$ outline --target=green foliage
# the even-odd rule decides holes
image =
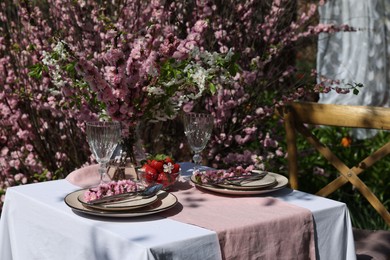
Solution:
[[[153,160],[162,161],[168,158],[172,158],[173,157],[165,154],[157,154],[153,156],[149,156],[148,158],[149,160]]]
[[[45,68],[42,64],[38,63],[34,65],[33,65],[29,68],[29,72],[28,75],[33,78],[37,79],[41,79],[42,78],[42,74],[45,69]]]
[[[358,95],[360,91],[359,92],[359,88],[362,88],[363,86],[363,84],[361,83],[355,83],[353,84],[347,84],[347,86],[350,86],[354,95]]]
[[[48,179],[47,174],[48,174],[48,170],[45,170],[41,173],[34,173],[32,177],[33,177],[34,180],[38,182],[42,182],[50,180],[56,180],[61,179],[65,177],[64,169],[57,169],[53,174],[50,179]]]
[[[227,88],[234,85],[234,77],[239,71],[239,67],[236,62],[239,56],[231,51],[225,54],[214,52],[202,51],[198,48],[194,48],[185,59],[180,59],[170,58],[163,61],[159,64],[159,69],[153,68],[149,74],[149,79],[150,83],[147,88],[148,94],[148,107],[143,111],[146,119],[161,119],[161,110],[166,118],[172,119],[177,116],[177,112],[183,104],[191,101],[202,100],[206,96],[214,95],[218,89]],[[203,102],[196,102],[201,104]]]
[[[383,145],[390,139],[390,133],[385,131],[379,131],[374,137],[363,140],[351,139],[350,145],[343,146],[341,142],[343,138],[351,136],[351,129],[332,127],[312,128],[314,134],[333,151],[335,155],[345,162],[348,167],[352,167],[358,163]],[[299,178],[299,189],[306,192],[314,194],[328,183],[339,176],[337,170],[331,165],[313,148],[299,134],[298,138]],[[341,188],[329,196],[329,198],[346,203],[349,209],[353,226],[359,228],[378,230],[389,230],[390,228],[357,189],[353,187],[349,182]],[[390,207],[390,188],[389,190],[390,176],[389,172],[390,166],[390,159],[388,155],[358,176],[360,177],[385,206],[388,210]]]

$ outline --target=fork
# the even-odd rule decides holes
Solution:
[[[263,172],[247,178],[244,178],[236,180],[230,180],[226,181],[230,184],[239,186],[245,183],[248,183],[252,181],[259,180],[263,179],[267,174],[267,172]]]
[[[217,181],[213,182],[209,182],[208,184],[215,185],[221,184],[227,182],[228,184],[239,185],[243,182],[246,181],[261,180],[259,179],[265,178],[263,177],[267,175],[267,172],[255,173],[257,172],[251,172],[251,174],[238,176],[234,176],[223,178]]]
[[[155,195],[163,188],[163,184],[158,184],[151,186],[141,191],[128,192],[109,196],[87,202],[87,204],[91,205],[95,205],[100,204],[111,202],[116,202],[121,201],[138,196],[140,196],[143,198],[149,198]]]

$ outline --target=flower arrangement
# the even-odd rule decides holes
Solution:
[[[159,120],[174,119],[183,106],[186,106],[186,110],[191,110],[194,103],[197,100],[205,96],[212,96],[218,91],[233,85],[235,82],[235,76],[239,71],[239,67],[236,62],[238,56],[231,50],[224,54],[216,52],[202,51],[197,47],[193,47],[189,52],[185,59],[178,60],[174,58],[170,58],[159,65],[157,74],[153,75],[154,77],[146,88],[149,100],[149,110],[146,112],[151,120]]]
[[[84,88],[89,84],[88,91],[83,92],[82,96],[88,101],[97,96],[97,99],[92,101],[99,110],[99,118],[112,118],[130,124],[142,120],[163,121],[175,118],[182,107],[201,98],[206,95],[213,95],[219,90],[235,84],[234,76],[239,72],[239,67],[236,62],[238,56],[231,50],[226,53],[210,52],[194,47],[181,55],[179,59],[173,57],[152,61],[144,75],[148,79],[138,86],[139,90],[134,95],[134,99],[129,96],[127,102],[121,94],[126,93],[132,95],[128,85],[116,86],[111,80],[106,79],[116,75],[109,75],[103,72],[101,76],[95,64],[76,56],[70,52],[70,47],[65,41],[59,40],[51,52],[43,52],[42,64],[44,67],[37,69],[48,71],[54,85],[51,93],[60,93],[65,90],[67,84],[72,84],[76,87]],[[111,49],[105,54],[110,57],[120,55],[125,59],[124,54],[115,49]],[[125,112],[123,106],[125,101],[127,104],[130,111],[140,110],[138,114]],[[122,77],[132,75],[125,73]],[[71,93],[63,93],[69,97]],[[112,67],[110,71],[118,68]],[[30,74],[35,75],[36,71]]]
[[[97,187],[89,189],[84,192],[84,200],[87,202],[105,197],[109,196],[116,195],[128,192],[133,192],[137,191],[137,185],[134,181],[128,180],[120,180],[118,181],[112,181],[108,183],[103,183],[98,185]]]
[[[180,174],[180,165],[173,160],[170,156],[162,155],[164,154],[159,154],[154,157],[147,160],[141,168],[141,174],[144,174],[144,181],[148,184],[158,183],[163,184],[164,188],[168,188],[170,186],[175,183]]]
[[[91,103],[95,104],[95,111],[100,119],[111,119],[119,121],[125,126],[123,133],[123,146],[131,161],[136,163],[133,147],[136,142],[136,127],[138,123],[164,121],[174,119],[181,110],[190,111],[199,99],[214,95],[225,88],[229,88],[235,84],[235,76],[239,71],[239,67],[236,62],[238,56],[230,50],[226,53],[211,52],[202,50],[195,46],[180,54],[179,58],[175,58],[178,54],[173,53],[171,57],[153,57],[138,84],[120,83],[125,78],[132,78],[131,72],[126,71],[121,77],[111,74],[113,70],[118,71],[120,67],[112,66],[106,66],[104,71],[98,69],[97,64],[71,53],[71,47],[65,42],[60,40],[51,52],[43,52],[42,69],[48,71],[54,85],[52,92],[59,92],[67,89],[66,84],[72,84],[80,89],[78,95],[73,96],[68,92],[67,97],[72,100],[82,99]],[[131,53],[127,54],[117,49],[111,49],[105,53],[107,62],[111,64],[114,60],[123,59],[132,59]]]

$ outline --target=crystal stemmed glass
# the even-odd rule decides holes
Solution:
[[[189,144],[191,148],[194,153],[193,160],[196,166],[194,170],[200,165],[202,159],[201,154],[202,151],[205,147],[210,138],[212,132],[214,119],[210,114],[200,113],[187,113],[183,115],[184,131],[187,138]]]
[[[87,140],[91,150],[96,160],[100,165],[99,169],[100,179],[100,183],[104,182],[104,178],[106,174],[107,168],[106,164],[108,163],[117,145],[120,141],[121,137],[121,127],[119,122],[86,122],[86,128]]]

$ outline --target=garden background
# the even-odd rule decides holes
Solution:
[[[318,24],[317,8],[324,1],[250,0],[245,1],[221,0],[208,1],[130,0],[105,1],[75,0],[42,0],[22,1],[3,0],[0,4],[0,179],[1,208],[8,187],[63,178],[73,170],[94,162],[85,138],[84,122],[104,117],[119,120],[130,129],[137,126],[147,152],[171,154],[178,161],[191,161],[191,154],[184,136],[182,124],[175,110],[171,110],[167,100],[175,100],[180,93],[177,88],[162,89],[163,94],[151,96],[149,90],[165,78],[175,77],[182,72],[175,66],[177,60],[188,64],[189,53],[194,49],[215,55],[219,74],[209,81],[206,89],[198,98],[180,103],[179,109],[207,111],[215,116],[215,125],[213,134],[204,153],[204,164],[218,168],[242,165],[250,165],[287,175],[285,132],[280,118],[274,115],[275,107],[292,100],[316,101],[319,92],[336,91],[340,94],[359,90],[351,84],[351,89],[334,86],[338,79],[327,79],[319,82],[315,70],[317,36],[321,33],[334,33],[341,30],[354,31],[347,25]],[[389,134],[384,132],[365,140],[354,140],[347,129],[317,128],[321,139],[337,149],[354,165],[368,149],[374,149],[389,139]],[[300,140],[300,190],[314,193],[324,183],[338,175],[336,171],[309,147],[304,140]],[[347,203],[355,227],[371,229],[390,229],[353,187],[347,186],[330,197]],[[387,208],[390,204],[389,175],[390,162],[385,160],[362,176],[365,182],[384,203]],[[233,77],[228,81],[221,71],[229,71]]]

